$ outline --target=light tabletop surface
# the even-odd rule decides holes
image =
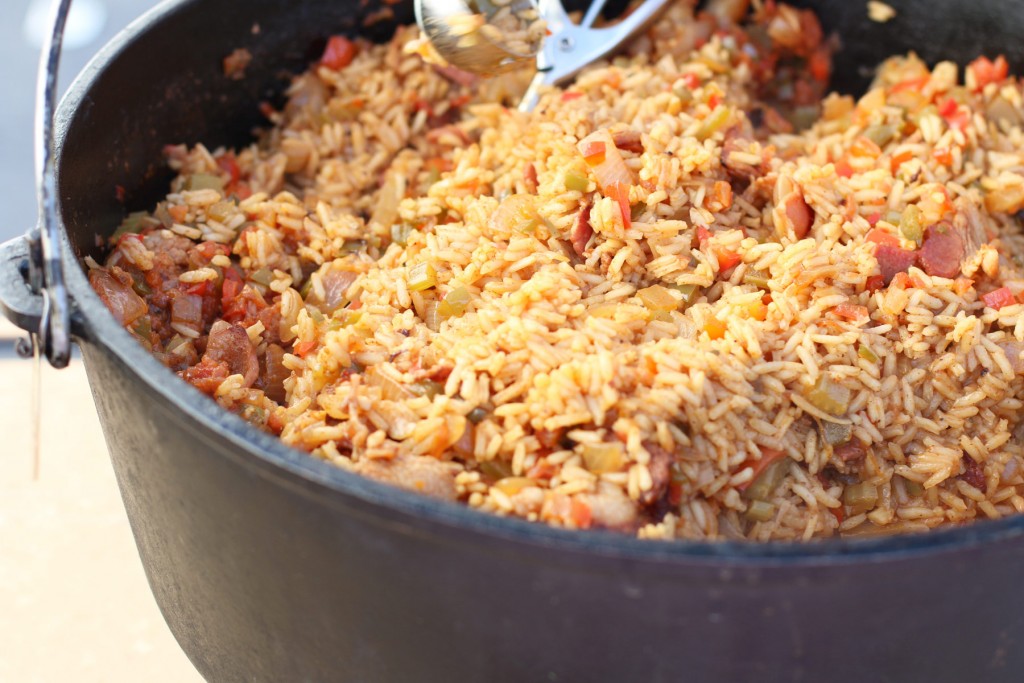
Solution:
[[[12,347],[18,331],[0,316],[0,493],[0,681],[14,683],[135,683],[190,683],[202,680],[173,639],[149,591],[110,464],[81,360],[77,355],[67,369],[57,372],[44,364],[42,378],[41,466],[39,480],[33,480],[30,390],[33,363],[16,358]]]

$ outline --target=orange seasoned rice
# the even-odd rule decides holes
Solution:
[[[511,109],[530,74],[480,81],[454,69],[428,65],[415,51],[416,30],[402,28],[388,44],[335,43],[335,57],[294,78],[286,105],[256,143],[241,150],[169,147],[168,161],[179,174],[159,206],[125,220],[105,265],[92,264],[90,280],[118,319],[165,364],[225,407],[303,451],[357,473],[490,512],[566,527],[613,529],[647,538],[786,540],[912,532],[1023,512],[1024,242],[1017,213],[1024,208],[1024,112],[1021,81],[1007,76],[1004,61],[979,60],[963,71],[950,62],[928,67],[912,55],[887,61],[864,96],[821,95],[829,59],[814,16],[782,5],[757,9],[751,32],[680,2],[624,55],[584,70],[571,85],[546,92],[532,114]]]

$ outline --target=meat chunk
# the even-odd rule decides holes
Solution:
[[[875,253],[885,285],[889,285],[897,273],[905,272],[916,263],[917,255],[913,252],[886,244],[879,244]]]
[[[594,232],[590,224],[589,218],[591,209],[591,205],[590,201],[586,201],[581,207],[576,217],[570,236],[571,242],[574,250],[579,256],[583,256],[586,248]]]
[[[960,274],[961,264],[965,254],[965,247],[963,239],[960,234],[950,223],[944,221],[926,229],[923,246],[920,251],[920,261],[922,269],[929,275],[952,279]]]
[[[400,455],[391,460],[378,460],[364,459],[353,463],[347,468],[361,475],[402,488],[445,500],[456,500],[455,478],[460,466],[448,462],[444,462],[428,456],[418,456]]]
[[[641,502],[647,505],[651,505],[661,500],[667,494],[671,478],[671,467],[674,460],[673,454],[655,443],[646,441],[643,445],[651,457],[648,467],[652,481],[652,488],[641,493]]]
[[[220,320],[213,325],[210,331],[204,358],[215,363],[223,363],[227,366],[229,373],[242,375],[245,387],[251,386],[257,378],[259,373],[259,364],[257,356],[245,328]]]
[[[638,154],[642,154],[644,151],[641,135],[638,131],[631,129],[626,129],[613,133],[613,141],[615,145],[619,150],[626,151]]]
[[[968,455],[964,454],[962,461],[964,467],[964,471],[959,477],[973,487],[983,492],[987,490],[987,484],[984,469],[978,462]]]
[[[576,496],[589,507],[593,527],[630,532],[634,531],[640,526],[641,521],[636,503],[632,500],[617,486],[602,484],[597,493],[584,493]]]
[[[89,281],[96,293],[122,326],[130,325],[148,312],[147,303],[132,289],[132,277],[118,267],[114,266],[108,271],[100,269],[94,269],[89,272]]]

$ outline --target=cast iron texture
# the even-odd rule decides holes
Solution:
[[[509,682],[808,681],[1017,682],[1024,667],[1024,596],[1018,575],[1024,563],[1024,517],[908,538],[803,545],[661,544],[598,533],[572,533],[489,516],[366,481],[286,448],[180,383],[120,329],[89,288],[76,258],[98,252],[97,237],[111,232],[123,213],[114,188],[125,187],[129,208],[144,207],[164,191],[167,176],[160,168],[160,149],[165,143],[205,141],[209,147],[242,141],[259,121],[255,105],[262,97],[278,97],[286,71],[299,69],[333,31],[355,31],[363,14],[379,8],[338,1],[192,0],[167,4],[116,40],[74,85],[58,116],[61,209],[74,253],[66,252],[69,285],[79,307],[76,323],[100,418],[147,576],[171,629],[198,669],[211,681]],[[871,63],[948,31],[943,15],[959,2],[891,2],[911,30],[858,34],[858,58]],[[1003,17],[994,24],[958,27],[958,34],[990,36],[987,46],[1016,46],[1024,12],[994,1],[971,3]],[[225,78],[220,60],[238,46],[255,55],[244,80]],[[818,3],[831,23],[850,16],[859,2]],[[953,40],[942,47],[966,62],[978,49],[972,41],[959,55]],[[7,298],[11,278],[0,277],[0,297]],[[409,4],[394,9],[407,20]]]

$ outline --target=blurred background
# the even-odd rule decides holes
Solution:
[[[4,106],[0,110],[0,193],[8,218],[0,224],[0,242],[27,231],[37,221],[34,185],[34,154],[33,139],[35,85],[39,51],[43,38],[50,30],[48,23],[49,0],[3,0],[0,4],[0,82],[5,84]],[[157,0],[73,0],[65,37],[65,45],[60,72],[61,93],[89,60],[113,35],[151,7],[157,4]]]
[[[0,522],[0,682],[9,683],[197,683],[202,680],[174,641],[149,591],[125,515],[80,359],[76,356],[67,370],[55,371],[43,365],[40,469],[38,479],[33,476],[33,413],[31,401],[32,363],[17,357],[13,348],[21,332],[0,316]],[[0,112],[0,193],[8,218],[0,224],[0,243],[24,232],[36,222],[33,143],[34,95],[39,48],[47,26],[49,0],[1,0],[0,5],[0,81],[7,89]],[[152,0],[73,0],[60,79],[62,91],[109,38],[156,3]]]

